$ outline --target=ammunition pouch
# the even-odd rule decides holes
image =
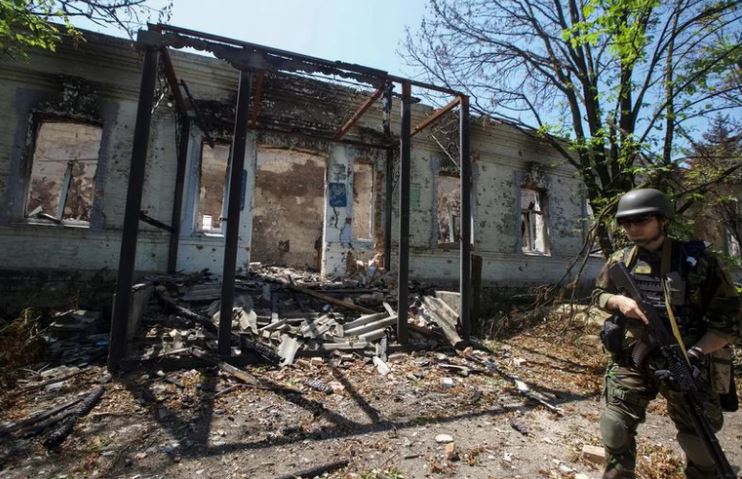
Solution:
[[[623,353],[625,348],[625,337],[626,329],[625,324],[626,322],[624,317],[619,315],[612,315],[611,317],[604,321],[600,336],[603,345],[606,350],[614,355],[618,355]]]
[[[709,373],[712,390],[719,395],[722,410],[729,412],[733,412],[737,410],[739,405],[734,378],[731,346],[727,346],[709,355],[710,359],[710,369]]]
[[[634,365],[638,368],[642,367],[649,356],[656,348],[656,343],[646,331],[643,331],[642,335],[634,345],[631,351],[631,358]]]
[[[736,412],[739,408],[739,399],[737,393],[734,374],[730,376],[730,387],[727,393],[723,393],[719,395],[720,403],[722,411],[729,412]]]

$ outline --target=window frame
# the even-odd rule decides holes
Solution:
[[[351,200],[353,205],[355,202],[355,164],[369,166],[371,181],[371,195],[368,222],[369,220],[369,238],[356,238],[354,233],[357,222],[355,211],[353,213],[351,227],[351,242],[359,244],[373,244],[374,242],[376,223],[376,194],[377,182],[376,167],[375,163],[368,161],[364,161],[354,160],[352,167],[352,196]]]
[[[447,170],[441,169],[436,176],[435,189],[433,193],[435,196],[435,220],[434,224],[436,245],[437,248],[455,249],[460,247],[461,233],[461,211],[460,206],[461,198],[460,181],[461,183],[460,175]],[[454,240],[450,241],[450,231],[449,236],[444,242],[440,236],[438,205],[438,182],[441,177],[455,178],[459,187],[458,191],[459,195],[459,212],[458,216],[452,216],[454,219],[453,223],[454,231]],[[455,233],[456,232],[456,228],[458,228],[458,239]]]
[[[551,246],[549,236],[548,194],[546,189],[533,185],[521,185],[517,199],[518,203],[519,218],[518,233],[518,242],[520,253],[526,255],[551,256]],[[539,205],[538,211],[533,211],[527,208],[523,208],[522,202],[524,190],[531,191],[536,193]],[[541,233],[543,245],[543,251],[536,249],[535,244],[537,239],[533,239],[531,232],[536,233],[536,221],[532,221],[531,215],[540,215],[542,222]],[[528,245],[524,245],[525,236],[523,229],[524,222],[528,235]],[[527,215],[527,223],[524,219],[524,215]]]
[[[214,140],[214,147],[221,146],[228,146],[227,163],[225,172],[223,192],[220,215],[220,225],[219,229],[206,230],[202,228],[202,223],[199,216],[201,201],[201,194],[203,157],[204,147],[212,148],[202,136],[198,156],[198,166],[196,171],[195,192],[193,200],[193,232],[198,235],[217,238],[224,237],[226,233],[227,206],[227,200],[229,196],[229,180],[231,173],[232,161],[232,142],[221,139]]]
[[[93,177],[93,187],[95,191],[99,182],[99,174],[101,163],[101,153],[103,149],[105,127],[101,121],[47,113],[36,113],[31,117],[28,143],[24,157],[23,186],[20,216],[25,223],[39,225],[57,225],[66,227],[91,228],[93,221],[95,198],[92,198],[90,220],[64,219],[64,209],[68,203],[69,188],[72,178],[71,169],[74,163],[69,160],[62,180],[63,184],[59,191],[57,210],[54,216],[40,212],[36,215],[30,215],[29,205],[32,188],[32,179],[34,162],[40,133],[44,123],[66,123],[98,128],[100,132],[100,138],[95,159],[96,171]]]

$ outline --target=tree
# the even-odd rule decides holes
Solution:
[[[717,115],[703,136],[703,141],[693,145],[690,152],[684,182],[690,194],[701,195],[704,201],[696,203],[699,218],[704,225],[720,225],[723,229],[722,234],[727,234],[738,245],[742,245],[742,169],[738,166],[742,165],[742,125],[733,121],[727,115]],[[724,179],[715,182],[713,190],[708,187],[709,183],[720,177]]]
[[[409,31],[403,48],[410,64],[418,67],[430,79],[467,92],[472,98],[472,106],[481,113],[507,118],[519,125],[530,126],[576,168],[586,187],[587,198],[600,219],[594,231],[605,256],[615,250],[608,231],[617,196],[640,183],[672,191],[675,185],[667,180],[680,160],[677,156],[678,136],[682,142],[694,136],[693,123],[710,112],[741,109],[742,38],[738,0],[672,0],[664,2],[650,0],[431,0],[431,10],[414,36]]]
[[[124,31],[131,37],[138,28],[154,17],[160,22],[169,19],[172,8],[172,0],[158,8],[152,7],[149,0],[0,0],[0,55],[25,58],[29,49],[40,48],[55,51],[62,34],[67,34],[77,41],[84,40],[81,34],[74,24],[79,20],[85,20],[101,26],[112,26]]]

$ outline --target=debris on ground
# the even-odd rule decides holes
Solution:
[[[255,270],[236,280],[232,324],[233,347],[240,353],[252,353],[270,363],[288,367],[300,357],[352,353],[371,358],[382,376],[391,371],[385,360],[388,348],[399,349],[396,339],[397,314],[394,305],[396,298],[387,286],[387,276],[375,269],[373,275],[363,274],[361,280],[326,281],[311,273],[285,268],[254,265]],[[147,329],[144,342],[136,345],[141,349],[129,356],[149,357],[154,353],[191,346],[215,350],[215,338],[219,324],[221,285],[205,272],[199,275],[157,275],[146,278],[154,286],[155,294],[142,323]],[[466,346],[458,332],[458,313],[443,300],[413,289],[409,320],[411,341],[413,349],[433,349],[450,345],[460,349]]]
[[[547,321],[495,342],[463,344],[456,339],[458,318],[454,296],[424,288],[412,289],[408,321],[415,348],[403,349],[397,342],[395,296],[378,270],[361,281],[326,282],[312,274],[261,265],[254,274],[238,278],[232,322],[232,356],[228,361],[215,354],[221,285],[205,272],[197,275],[159,275],[146,278],[152,289],[120,375],[111,380],[95,350],[78,349],[75,342],[104,348],[108,343],[95,344],[99,315],[74,309],[48,314],[22,332],[56,345],[18,370],[14,385],[0,391],[0,477],[132,477],[149,478],[236,477],[263,478],[320,476],[332,479],[369,478],[468,477],[474,479],[500,477],[599,478],[602,448],[597,423],[603,406],[600,397],[605,357],[600,351],[585,347],[584,338],[597,332],[586,322]],[[651,411],[639,437],[639,476],[654,479],[680,479],[680,456],[667,413]],[[730,415],[720,438],[734,464],[742,460],[740,418]]]

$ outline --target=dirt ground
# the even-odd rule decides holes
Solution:
[[[259,379],[259,387],[245,386],[218,369],[187,358],[152,365],[109,380],[102,400],[90,413],[78,420],[72,433],[57,450],[47,450],[41,437],[17,438],[0,437],[0,478],[269,478],[275,478],[339,460],[348,464],[321,477],[333,478],[388,479],[441,478],[600,478],[600,468],[582,456],[583,445],[600,446],[598,423],[601,407],[602,372],[606,361],[593,332],[545,324],[500,341],[488,343],[494,354],[486,355],[563,411],[562,416],[520,395],[514,383],[448,350],[391,354],[388,361],[392,373],[382,377],[370,360],[357,356],[304,358],[284,369],[250,366],[246,368]],[[640,478],[662,479],[681,478],[681,457],[672,426],[660,401],[656,401],[639,433]],[[88,391],[106,375],[103,366],[91,366],[62,384],[24,393],[23,387],[3,392],[0,421],[16,421]],[[742,414],[729,414],[719,439],[732,465],[742,465]],[[306,385],[309,380],[317,380],[333,392],[322,392]],[[467,371],[446,365],[466,366]]]

